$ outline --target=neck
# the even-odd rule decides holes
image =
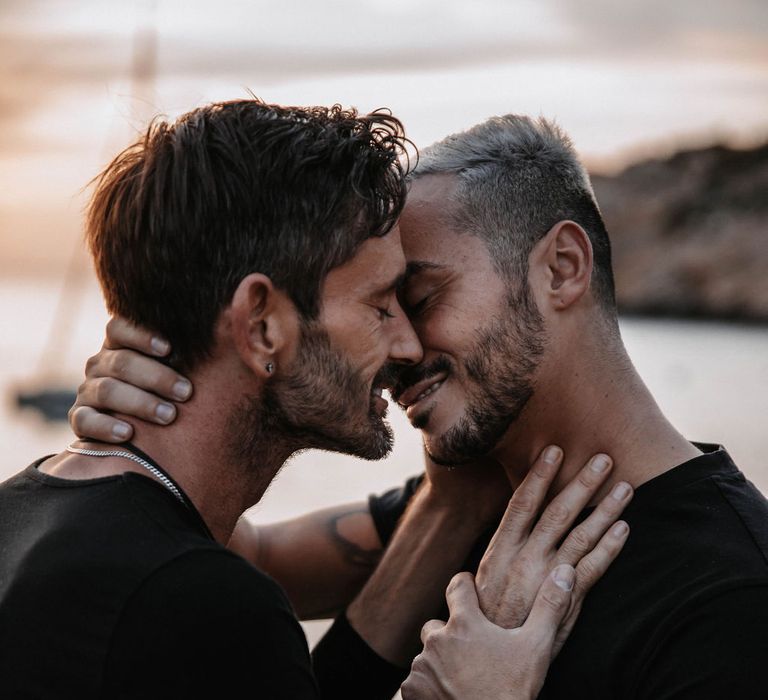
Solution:
[[[218,542],[226,545],[240,515],[260,500],[270,483],[294,449],[281,440],[259,434],[258,419],[247,421],[248,411],[254,412],[253,400],[243,395],[246,377],[235,377],[233,381],[227,381],[203,369],[194,375],[195,396],[179,408],[178,417],[173,424],[164,427],[133,421],[136,426],[133,443],[159,463],[180,486],[198,511]],[[242,425],[246,435],[237,434],[236,425]],[[240,404],[233,400],[232,396],[241,396]],[[242,448],[247,443],[247,454]]]
[[[601,452],[610,456],[615,464],[610,476],[593,500],[593,504],[600,500],[617,481],[626,481],[635,487],[700,454],[667,420],[633,366],[621,342],[618,338],[611,348],[584,347],[568,354],[569,358],[585,357],[590,359],[577,367],[560,357],[556,361],[560,371],[544,373],[552,376],[552,380],[537,386],[535,395],[496,447],[493,455],[504,465],[513,487],[517,486],[541,450],[554,443],[563,449],[565,458],[552,489],[552,495],[560,491],[594,454]]]

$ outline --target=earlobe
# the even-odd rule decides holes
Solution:
[[[583,297],[589,288],[593,264],[593,254],[591,242],[588,235],[580,225],[572,221],[566,220],[557,223],[548,233],[546,237],[549,241],[546,252],[550,276],[550,296],[553,306],[558,310],[564,310]]]
[[[264,379],[273,376],[278,365],[277,357],[284,350],[287,340],[287,326],[292,325],[288,317],[295,313],[293,305],[284,293],[275,288],[270,278],[260,273],[253,273],[242,280],[235,291],[229,310],[229,317],[233,344],[242,361],[258,376]]]

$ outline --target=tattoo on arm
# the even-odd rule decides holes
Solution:
[[[341,513],[329,518],[326,522],[327,531],[345,561],[355,566],[367,569],[372,569],[377,565],[382,553],[382,548],[378,546],[374,548],[367,548],[349,538],[348,533],[354,532],[355,520],[370,517],[368,509],[362,508],[357,510]]]

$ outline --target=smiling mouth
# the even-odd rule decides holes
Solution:
[[[421,381],[405,389],[397,398],[397,402],[402,408],[407,410],[414,406],[424,399],[435,393],[443,384],[447,377],[447,373],[441,373]]]

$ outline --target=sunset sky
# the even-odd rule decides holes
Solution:
[[[594,168],[612,168],[642,153],[665,153],[680,145],[698,145],[721,139],[744,145],[768,138],[768,4],[763,0],[623,0],[486,0],[458,2],[439,0],[233,2],[74,0],[3,0],[0,11],[0,275],[60,275],[73,253],[80,255],[81,215],[88,180],[156,113],[174,116],[205,102],[246,96],[248,89],[268,101],[299,104],[339,102],[366,110],[387,106],[403,119],[412,139],[420,146],[497,113],[521,112],[555,118],[573,137],[578,149]]]

